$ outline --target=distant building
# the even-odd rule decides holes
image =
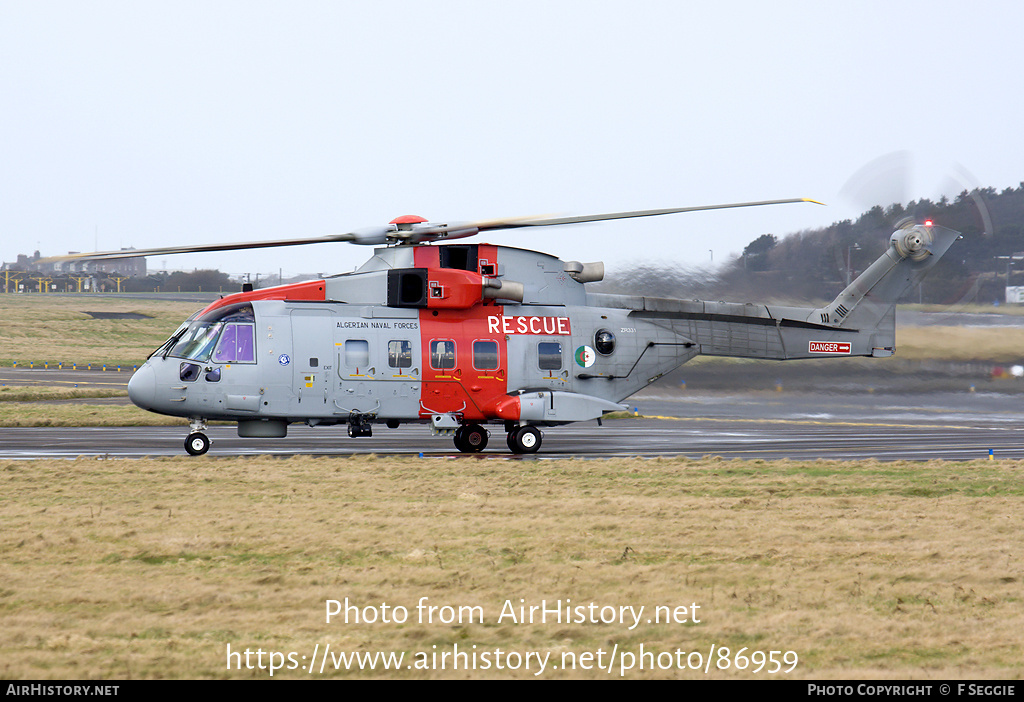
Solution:
[[[147,266],[145,256],[101,260],[79,261],[64,261],[40,263],[40,252],[36,251],[32,256],[19,254],[15,263],[4,262],[0,267],[0,271],[23,271],[50,274],[75,273],[96,274],[116,274],[129,277],[145,277],[147,273]],[[121,251],[131,251],[131,248],[122,248]],[[79,252],[68,252],[72,254]]]

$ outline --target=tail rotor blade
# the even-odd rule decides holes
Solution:
[[[913,167],[911,155],[909,151],[896,151],[877,158],[866,164],[853,174],[840,190],[839,195],[842,199],[855,206],[862,212],[879,205],[884,209],[895,203],[902,205],[907,204],[907,193],[910,186],[910,180]]]

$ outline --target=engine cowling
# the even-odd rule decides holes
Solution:
[[[467,309],[488,299],[499,299],[522,302],[525,288],[521,283],[482,276],[477,272],[448,268],[406,268],[388,270],[388,306],[397,307],[443,309]]]

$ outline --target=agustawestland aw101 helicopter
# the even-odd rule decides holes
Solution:
[[[826,307],[806,308],[589,293],[585,284],[603,279],[604,264],[564,261],[540,252],[489,244],[439,244],[489,231],[662,215],[689,211],[813,201],[772,201],[570,217],[439,224],[413,216],[399,217],[387,225],[319,238],[176,247],[77,255],[78,260],[254,248],[340,241],[379,246],[357,271],[313,281],[236,293],[215,301],[183,323],[132,377],[127,388],[132,401],[141,408],[191,421],[184,448],[194,456],[208,452],[207,421],[236,421],[240,437],[284,438],[289,424],[347,425],[349,437],[371,436],[373,424],[427,423],[435,434],[450,434],[461,452],[480,452],[488,445],[488,424],[503,427],[511,453],[535,453],[542,444],[541,428],[594,419],[624,408],[620,402],[699,354],[764,359],[794,359],[892,355],[895,347],[895,303],[905,291],[919,283],[960,234],[933,224],[904,223],[891,235],[889,248]]]

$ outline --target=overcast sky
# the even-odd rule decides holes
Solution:
[[[318,236],[386,222],[402,214],[416,214],[437,221],[552,214],[568,215],[794,197],[822,199],[829,207],[804,204],[487,235],[488,242],[543,249],[566,259],[603,260],[613,269],[642,259],[697,264],[724,261],[762,233],[785,234],[855,216],[866,203],[845,201],[838,195],[853,174],[873,159],[901,150],[914,154],[916,170],[906,198],[937,197],[953,164],[961,164],[982,186],[1015,187],[1024,179],[1020,34],[1024,18],[1024,2],[780,2],[424,1],[192,2],[0,0],[0,260],[39,249],[45,256],[79,250]],[[349,271],[372,252],[368,248],[339,244],[244,252],[150,258],[150,268],[203,268],[266,274]]]

